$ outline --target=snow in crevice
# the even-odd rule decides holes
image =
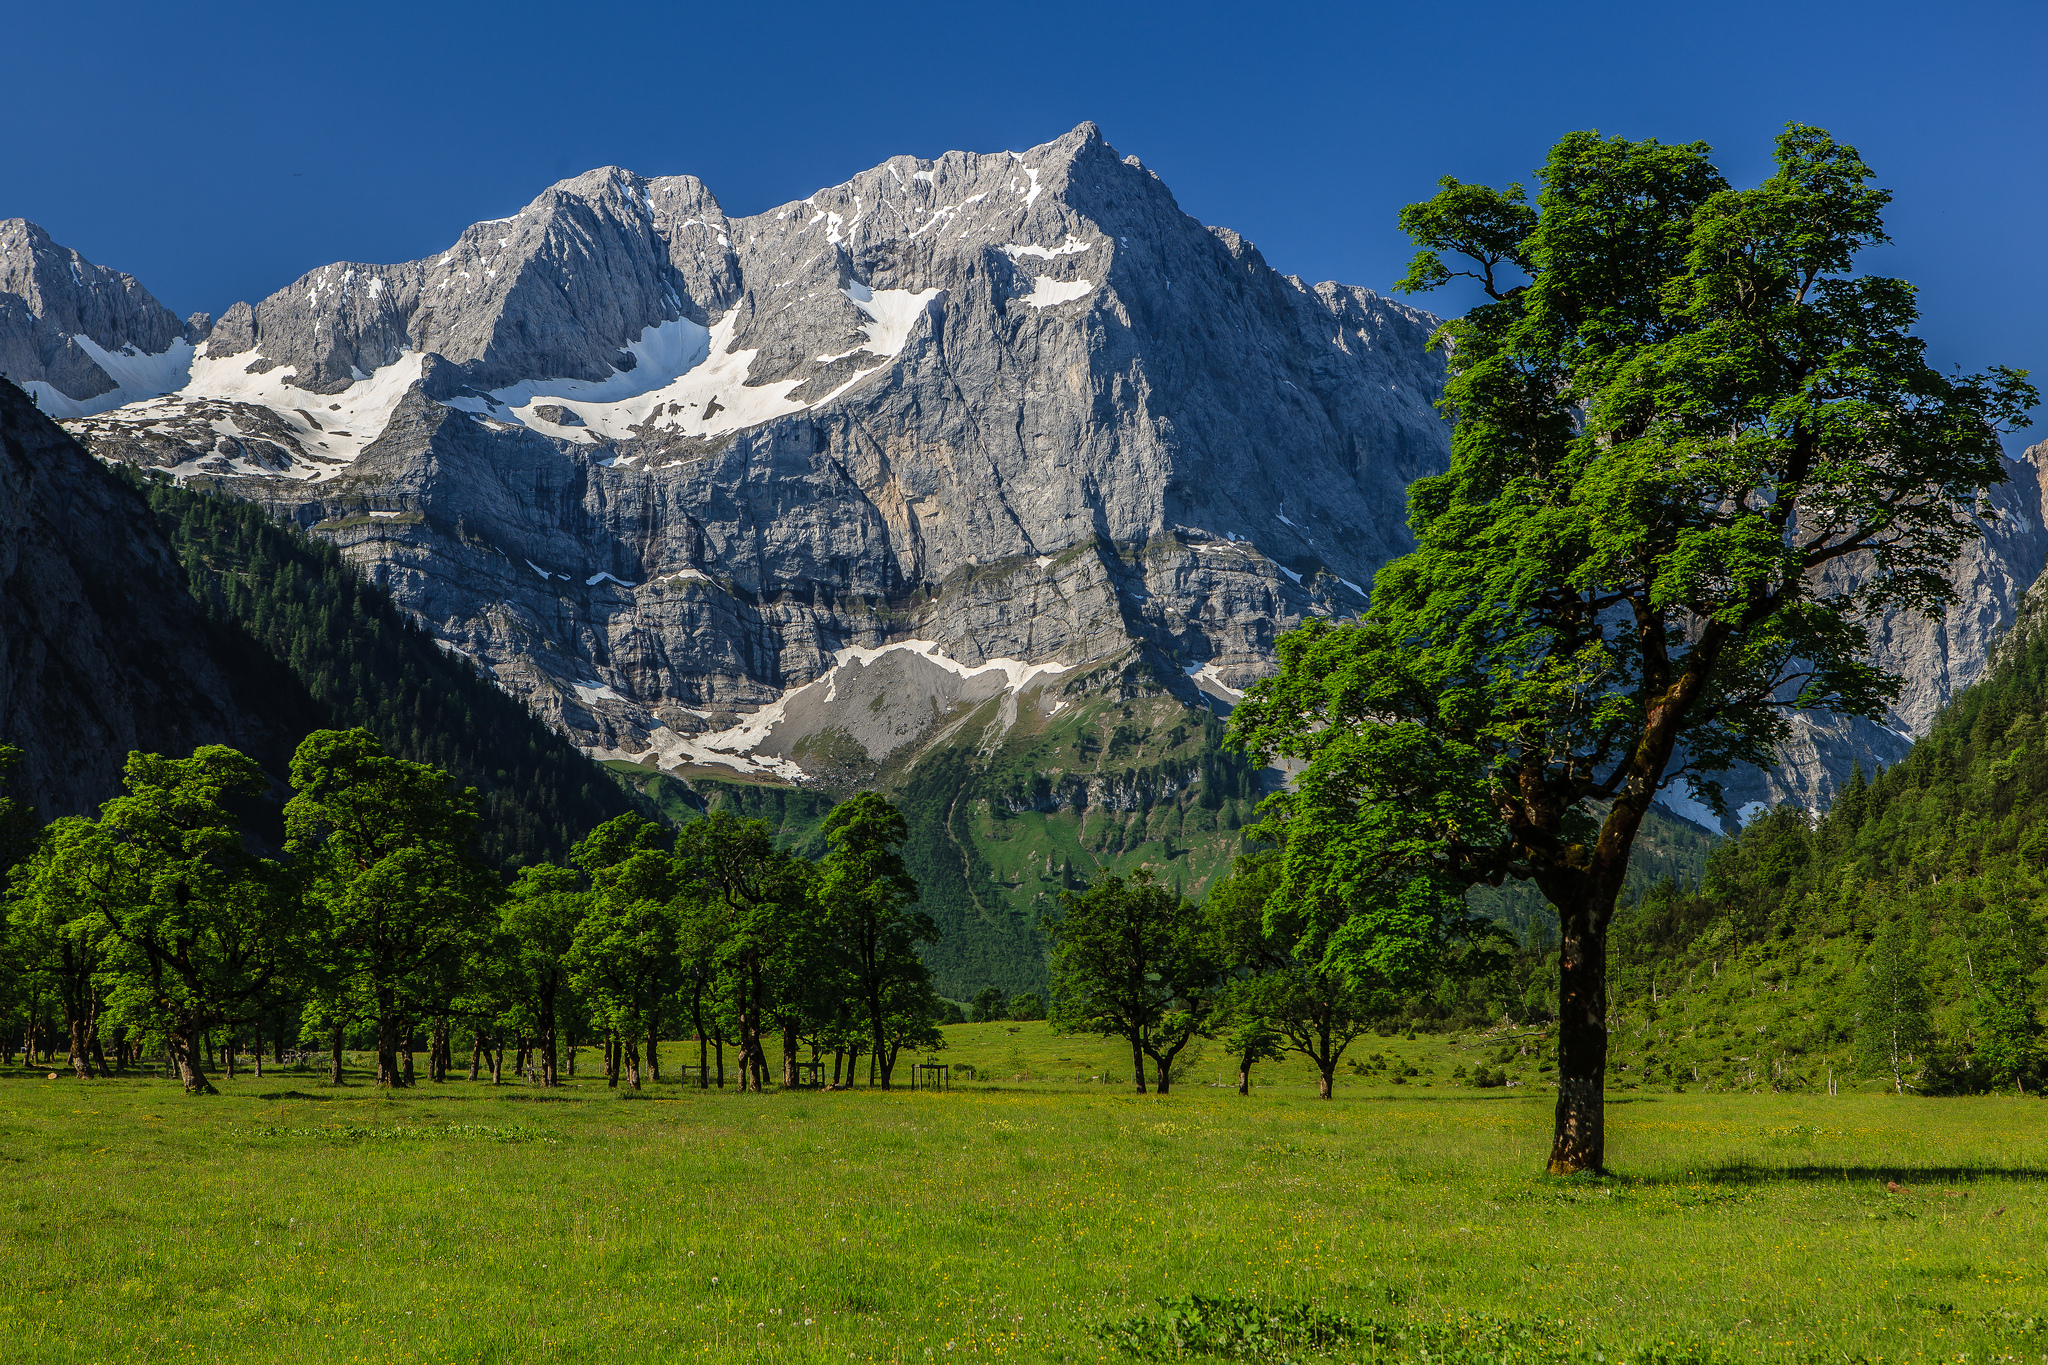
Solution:
[[[1049,260],[1062,256],[1086,252],[1103,243],[1083,243],[1069,234],[1061,245],[1050,249],[1042,246],[1005,243],[1000,249],[1013,260],[1028,256]]]
[[[1242,699],[1243,692],[1223,682],[1217,665],[1213,660],[1203,663],[1187,665],[1182,671],[1202,690],[1213,694],[1220,693],[1233,703]]]
[[[110,353],[81,333],[70,338],[117,386],[109,392],[84,399],[72,399],[44,381],[28,381],[23,387],[35,397],[41,410],[55,420],[67,420],[91,416],[179,390],[187,384],[195,351],[191,343],[179,338],[162,353],[142,353],[131,344]]]
[[[1033,278],[1031,292],[1023,298],[1033,309],[1043,309],[1079,299],[1089,294],[1095,287],[1091,280],[1056,281],[1047,275]]]

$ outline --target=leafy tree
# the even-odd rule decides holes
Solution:
[[[1011,999],[1008,1008],[1008,1018],[1019,1022],[1040,1021],[1046,1019],[1046,1009],[1042,995],[1036,992],[1024,992]]]
[[[495,896],[491,878],[468,850],[476,820],[474,792],[456,789],[446,772],[390,756],[371,732],[360,729],[315,732],[300,744],[290,768],[296,794],[286,807],[287,847],[304,884],[306,902],[317,911],[323,955],[344,987],[358,996],[376,1027],[379,1085],[403,1085],[397,1052],[490,924]]]
[[[648,1065],[658,1079],[658,1037],[663,1008],[680,984],[682,967],[678,949],[676,901],[683,887],[663,828],[630,813],[604,823],[576,847],[574,857],[590,876],[595,890],[577,928],[568,959],[572,982],[586,1002],[592,1020],[613,1036],[629,1088],[640,1089],[641,1047],[645,1043]]]
[[[683,827],[676,842],[675,859],[683,911],[710,935],[718,986],[729,1008],[741,1054],[740,1088],[758,1091],[765,1087],[767,1072],[763,1042],[781,970],[789,964],[785,951],[803,915],[807,888],[805,871],[790,854],[777,848],[767,822],[718,810]]]
[[[978,992],[971,1003],[970,1021],[980,1023],[993,1022],[1006,1018],[1006,999],[1000,988],[990,985]]]
[[[2043,1029],[2034,1003],[2033,984],[2019,962],[2008,956],[1991,962],[1970,1009],[1975,1037],[1974,1057],[1993,1086],[2012,1086],[2024,1093],[2030,1085],[2039,1093],[2044,1062]]]
[[[902,813],[879,793],[861,792],[833,807],[823,826],[829,850],[820,865],[816,895],[826,921],[848,959],[852,989],[868,1022],[882,1089],[890,1087],[895,1049],[887,1046],[885,1022],[891,1011],[902,1012],[902,1000],[930,994],[930,972],[916,953],[916,945],[936,941],[939,932],[930,917],[913,909],[920,892],[901,855],[910,830]]]
[[[1279,1049],[1300,1053],[1318,1068],[1320,1098],[1332,1098],[1336,1070],[1348,1045],[1376,1023],[1392,1016],[1404,1002],[1399,988],[1420,984],[1418,977],[1378,978],[1330,952],[1330,938],[1316,918],[1299,913],[1282,895],[1283,854],[1278,849],[1238,858],[1234,872],[1213,889],[1202,905],[1209,951],[1232,975],[1219,1000],[1215,1022],[1240,1060],[1240,1093],[1248,1093],[1248,1068],[1257,1055]]]
[[[94,821],[70,816],[52,824],[38,854],[25,862],[16,878],[6,918],[9,973],[34,982],[33,994],[54,998],[64,1014],[70,1067],[80,1080],[96,1075],[93,1053],[102,1003],[99,974],[103,966],[96,899],[90,894],[91,872],[82,864],[93,852],[81,852],[81,844],[102,854],[105,850]]]
[[[269,1003],[269,992],[290,970],[297,945],[295,904],[279,868],[246,852],[239,820],[224,803],[237,795],[263,790],[263,776],[251,759],[223,746],[205,746],[186,759],[131,753],[123,772],[127,794],[104,803],[98,821],[62,820],[31,864],[22,888],[52,924],[57,902],[72,907],[69,930],[104,954],[99,970],[109,989],[109,1013],[132,1026],[166,1034],[187,1093],[215,1093],[204,1073],[204,1034],[214,1028],[247,1024]]]
[[[1718,806],[1717,772],[1737,763],[1769,764],[1796,708],[1881,717],[1900,683],[1869,663],[1869,621],[1887,609],[1938,612],[1953,596],[1942,572],[1973,535],[1980,490],[2003,479],[1997,431],[2034,399],[2017,371],[1946,377],[1925,362],[1910,285],[1852,273],[1857,252],[1882,241],[1883,193],[1855,153],[1817,129],[1793,126],[1778,140],[1776,173],[1755,189],[1732,190],[1700,144],[1671,146],[1573,133],[1557,143],[1540,172],[1537,197],[1445,181],[1437,197],[1403,210],[1402,224],[1422,249],[1400,287],[1427,290],[1460,275],[1476,279],[1490,300],[1442,329],[1450,348],[1444,410],[1456,418],[1451,471],[1412,486],[1409,513],[1418,549],[1381,569],[1363,623],[1313,622],[1281,641],[1281,675],[1257,687],[1232,720],[1252,749],[1302,761],[1321,810],[1356,810],[1356,830],[1334,834],[1325,859],[1408,889],[1416,916],[1445,913],[1440,885],[1532,879],[1559,915],[1558,1095],[1549,1168],[1560,1173],[1603,1167],[1607,932],[1638,830],[1658,791],[1679,780]]]
[[[508,957],[507,992],[531,1019],[543,1050],[539,1070],[543,1086],[559,1085],[557,1046],[559,1005],[569,987],[572,949],[593,897],[583,889],[577,871],[545,863],[522,869],[500,909],[500,929]]]
[[[1888,924],[1879,934],[1859,985],[1856,1043],[1860,1061],[1865,1071],[1891,1075],[1897,1093],[1905,1093],[1905,1078],[1912,1059],[1924,1052],[1933,1037],[1929,998],[1925,983],[1926,965],[1908,923],[1901,919]]]
[[[1200,1030],[1218,973],[1202,942],[1200,912],[1172,888],[1157,883],[1148,869],[1141,868],[1127,877],[1107,874],[1082,893],[1063,893],[1064,915],[1043,921],[1054,942],[1051,965],[1054,1002],[1050,1018],[1056,1033],[1080,1032],[1123,1037],[1131,1046],[1136,1092],[1146,1092],[1145,1061],[1148,1056],[1156,1063],[1158,1092],[1170,1089],[1172,1061]]]

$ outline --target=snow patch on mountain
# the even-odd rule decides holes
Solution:
[[[116,384],[116,389],[85,399],[72,399],[45,381],[31,380],[22,386],[36,398],[38,407],[57,421],[86,417],[176,391],[186,385],[194,354],[194,346],[180,338],[164,351],[152,354],[139,351],[131,342],[117,351],[108,351],[83,334],[73,334],[70,340],[91,358]]]

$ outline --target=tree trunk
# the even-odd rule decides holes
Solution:
[[[477,1080],[481,1069],[482,1049],[482,1041],[480,1032],[473,1030],[472,1035],[472,1053],[468,1073],[468,1080],[473,1082]]]
[[[1146,1093],[1145,1069],[1144,1068],[1145,1058],[1141,1042],[1137,1035],[1133,1034],[1130,1038],[1132,1049],[1134,1072],[1135,1092],[1139,1094]]]
[[[607,1088],[616,1088],[619,1081],[619,1066],[618,1043],[616,1031],[607,1030],[605,1048]]]
[[[783,1035],[783,1088],[795,1088],[797,1084],[797,1064],[798,1041],[797,1027],[793,1016],[785,1019]]]
[[[715,1039],[717,1076],[717,1087],[722,1090],[725,1086],[724,1041],[722,1031]]]
[[[1249,1078],[1251,1066],[1250,1053],[1247,1052],[1240,1057],[1239,1083],[1237,1093],[1242,1096],[1249,1096]]]
[[[657,1019],[651,1019],[647,1027],[645,1055],[647,1072],[650,1084],[659,1084],[661,1078],[658,1045],[659,1024]]]
[[[1156,1058],[1155,1075],[1156,1079],[1155,1093],[1162,1096],[1169,1094],[1171,1081],[1171,1064],[1173,1056],[1177,1054],[1178,1048],[1171,1053]]]
[[[709,1085],[707,1040],[701,1013],[701,991],[693,993],[691,1001],[691,1014],[693,1027],[699,1047],[699,1089],[707,1089]]]
[[[206,1079],[203,1068],[203,1034],[200,1030],[185,1028],[172,1032],[170,1050],[176,1061],[184,1091],[189,1095],[214,1095],[219,1091]]]
[[[1561,934],[1558,1027],[1558,1093],[1548,1170],[1555,1175],[1604,1171],[1604,1077],[1608,1054],[1606,970],[1606,914],[1598,913],[1591,890],[1580,893],[1580,905],[1559,908]]]
[[[389,992],[380,992],[377,1022],[377,1083],[380,1087],[391,1088],[400,1085],[398,1067],[398,1050],[400,1042],[398,1035],[399,1021],[396,1016],[395,1002]]]
[[[81,1017],[75,1016],[70,1019],[68,1028],[69,1062],[76,1076],[83,1080],[91,1080],[93,1073],[85,1038],[85,1020]]]
[[[491,1064],[491,1084],[500,1086],[503,1082],[504,1052],[505,1048],[503,1035],[499,1034],[494,1039]]]
[[[637,1039],[629,1035],[624,1038],[623,1053],[623,1068],[627,1087],[635,1092],[641,1088],[639,1043]]]
[[[343,1086],[343,1031],[341,1025],[337,1023],[330,1026],[330,1046],[331,1060],[330,1085]]]
[[[237,1040],[233,1030],[228,1030],[225,1035],[222,1051],[226,1078],[232,1081],[235,1077],[235,1061],[237,1049]]]
[[[263,1075],[263,1041],[260,1023],[255,1025],[252,1050],[252,1059],[255,1078],[261,1080]]]
[[[1333,1096],[1334,1071],[1335,1065],[1334,1061],[1325,1063],[1318,1058],[1319,1082],[1319,1099],[1330,1100]]]
[[[558,1065],[558,1042],[552,1004],[544,1012],[542,1022],[544,1046],[543,1069],[543,1085],[552,1089],[561,1083]]]

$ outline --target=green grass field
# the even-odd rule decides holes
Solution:
[[[1539,1082],[1480,1091],[1451,1083],[1449,1040],[1367,1039],[1361,1049],[1418,1076],[1345,1077],[1333,1102],[1316,1101],[1300,1066],[1261,1067],[1252,1097],[1219,1087],[1228,1063],[1212,1054],[1164,1099],[1080,1078],[1117,1071],[1115,1048],[1026,1025],[964,1025],[946,1056],[1001,1080],[957,1083],[952,1094],[705,1094],[670,1083],[631,1101],[588,1079],[559,1093],[459,1081],[392,1096],[288,1072],[223,1081],[221,1097],[193,1101],[162,1080],[47,1081],[41,1071],[0,1075],[0,1361],[66,1361],[1117,1360],[1090,1330],[1187,1291],[1304,1302],[1408,1331],[1399,1341],[1347,1347],[1347,1358],[1414,1358],[1421,1328],[1499,1360],[1608,1359],[1652,1346],[1766,1360],[2048,1359],[2048,1109],[2031,1100],[1628,1093],[1611,1107],[1609,1180],[1541,1177],[1550,1106]]]

